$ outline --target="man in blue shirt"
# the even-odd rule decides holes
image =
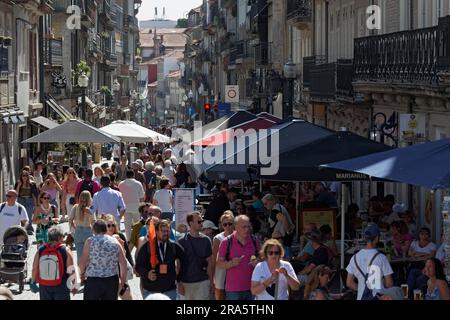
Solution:
[[[119,226],[120,225],[120,221],[124,215],[126,207],[121,192],[117,191],[110,188],[110,180],[109,176],[102,176],[100,181],[102,189],[94,195],[91,209],[91,213],[95,214],[99,217],[105,214],[112,214],[115,218]]]

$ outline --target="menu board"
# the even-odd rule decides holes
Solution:
[[[303,230],[303,226],[306,224],[314,223],[318,229],[323,225],[329,225],[331,228],[333,237],[336,237],[337,232],[336,223],[336,209],[330,208],[313,208],[309,209],[303,209],[300,214],[301,215],[300,222],[300,230]]]
[[[180,224],[184,224],[187,228],[188,226],[186,219],[187,215],[195,210],[195,189],[189,188],[177,188],[173,190],[174,196],[174,200],[175,222],[177,228]]]

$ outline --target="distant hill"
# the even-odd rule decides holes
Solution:
[[[145,21],[139,21],[139,27],[142,28],[159,28],[157,29],[164,28],[175,28],[177,24],[177,21],[167,20],[147,20]]]

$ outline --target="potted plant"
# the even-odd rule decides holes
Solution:
[[[81,60],[80,63],[77,64],[75,68],[76,69],[72,71],[72,83],[74,87],[78,87],[78,79],[82,74],[86,74],[86,76],[90,77],[91,73],[91,69],[87,62],[83,60]]]
[[[101,87],[100,91],[104,96],[104,102],[106,106],[110,106],[112,102],[113,95],[111,90],[106,86],[102,86],[104,87]]]

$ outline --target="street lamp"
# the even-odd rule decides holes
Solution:
[[[119,105],[120,107],[119,100],[119,92],[121,88],[121,86],[117,79],[115,79],[112,85],[112,88],[116,95],[116,109],[117,115],[116,114],[117,121],[119,118]]]
[[[285,104],[284,102],[283,109],[283,119],[285,119],[293,115],[293,109],[294,87],[294,80],[296,79],[297,75],[297,68],[296,64],[294,64],[291,58],[286,62],[283,69],[284,73],[284,76],[287,81],[287,100]]]
[[[80,75],[78,79],[78,85],[82,90],[82,99],[81,104],[82,116],[81,116],[83,121],[86,121],[86,90],[89,84],[89,77],[84,73]]]

